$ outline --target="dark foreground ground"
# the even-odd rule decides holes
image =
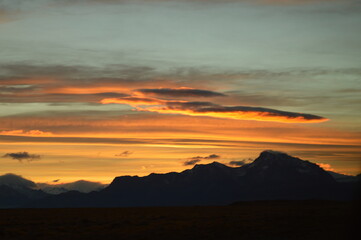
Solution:
[[[258,239],[270,240],[315,239],[358,239],[360,231],[354,231],[360,226],[358,216],[358,207],[355,203],[308,201],[287,202],[283,201],[274,201],[270,202],[245,202],[230,206],[204,207],[166,207],[132,208],[97,208],[91,209],[87,208],[69,209],[0,209],[0,239],[4,240],[13,239],[47,239],[51,240],[64,239],[68,240],[75,239],[98,239],[102,240],[111,239],[170,239],[243,239],[247,240]]]

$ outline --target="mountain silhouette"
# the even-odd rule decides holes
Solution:
[[[281,152],[267,150],[261,153],[259,157],[249,164],[235,168],[227,166],[217,162],[196,165],[191,169],[179,173],[173,172],[162,174],[153,173],[145,177],[133,176],[124,176],[116,177],[109,186],[97,192],[83,193],[72,191],[57,195],[50,196],[30,202],[25,207],[125,207],[148,206],[179,206],[202,205],[223,205],[241,201],[268,200],[300,200],[311,199],[334,200],[351,200],[357,197],[356,192],[359,182],[345,183],[339,183],[327,172],[316,164],[293,157]]]
[[[48,196],[45,192],[36,189],[36,184],[29,180],[25,179],[19,176],[11,173],[0,176],[0,208],[7,208],[18,207],[30,201],[44,198]]]
[[[103,189],[106,185],[96,182],[81,180],[73,182],[67,183],[58,184],[54,185],[45,183],[36,183],[23,177],[22,176],[10,173],[8,173],[0,176],[0,208],[12,208],[22,206],[27,203],[33,200],[43,199],[43,198],[57,194],[64,193],[75,190],[76,193],[81,192],[89,192]]]
[[[360,174],[356,176],[347,175],[339,173],[332,171],[326,171],[338,182],[355,182],[360,181],[360,176],[361,176]]]
[[[244,172],[244,176],[242,177],[242,181],[247,191],[244,195],[246,199],[253,200],[292,199],[329,198],[333,198],[331,189],[335,188],[337,184],[334,178],[324,170],[316,164],[293,157],[281,152],[269,151],[263,151],[260,155],[254,162],[243,167],[241,167]]]

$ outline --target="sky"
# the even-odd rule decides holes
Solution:
[[[325,169],[352,175],[361,173],[361,143],[361,0],[179,0],[0,0],[0,174],[14,173],[39,182],[68,182],[81,179],[109,183],[115,176],[128,175],[144,176],[154,172],[163,173],[188,169],[194,165],[216,161],[229,165],[243,164],[252,161],[265,149],[281,151],[318,164]]]

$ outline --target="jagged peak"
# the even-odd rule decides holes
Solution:
[[[271,150],[266,150],[262,152],[261,153],[258,158],[256,158],[254,162],[249,165],[255,166],[260,165],[288,165],[305,166],[310,164],[312,165],[316,165],[309,162],[292,156],[284,152]]]
[[[295,159],[304,161],[296,157],[290,155],[284,152],[272,150],[264,150],[266,151],[262,151],[259,156],[256,160],[260,158],[264,158],[281,159]]]
[[[214,166],[223,167],[227,167],[227,166],[219,162],[215,161],[207,165]]]
[[[291,156],[286,153],[281,151],[269,150],[265,150],[261,152],[260,155],[260,156],[265,155],[276,155],[274,156],[285,155],[291,157]]]

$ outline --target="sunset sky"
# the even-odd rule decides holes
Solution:
[[[217,161],[225,164],[250,162],[266,149],[277,150],[319,164],[327,170],[355,175],[361,172],[361,0],[133,0],[0,0],[0,174],[15,173],[38,182],[50,182],[56,179],[66,182],[82,179],[109,183],[116,175],[147,175],[153,172],[162,173],[189,169],[193,164]]]

